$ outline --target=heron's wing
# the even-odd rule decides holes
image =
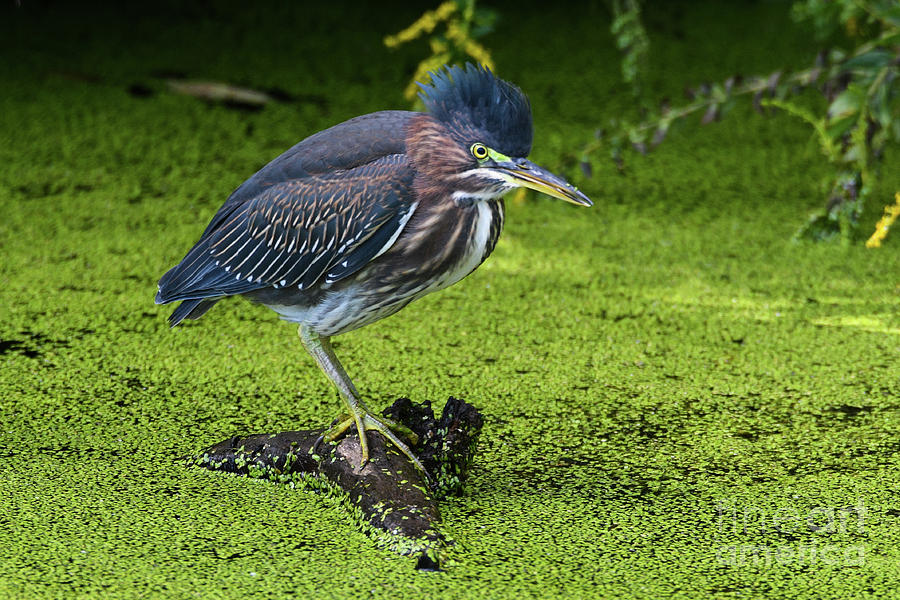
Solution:
[[[285,181],[266,187],[256,196],[239,206],[207,232],[183,260],[160,280],[157,303],[189,299],[211,298],[244,293],[267,287],[295,287],[301,291],[321,281],[332,283],[353,274],[392,245],[417,206],[412,193],[413,172],[403,155],[393,154],[348,170]]]
[[[204,236],[221,225],[234,212],[246,203],[259,196],[269,187],[282,183],[356,168],[384,156],[396,154],[405,154],[405,130],[409,121],[416,113],[405,111],[381,111],[356,117],[319,132],[299,142],[266,165],[235,190],[215,215],[204,232]]]

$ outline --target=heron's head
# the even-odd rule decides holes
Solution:
[[[430,84],[420,84],[421,91],[419,95],[437,126],[417,137],[421,144],[428,146],[429,163],[440,169],[444,177],[454,178],[453,187],[461,193],[476,197],[494,198],[516,187],[526,187],[578,205],[592,206],[590,199],[562,178],[528,160],[532,142],[532,119],[529,101],[522,91],[514,85],[495,77],[488,68],[467,64],[465,68],[451,66],[432,73]]]

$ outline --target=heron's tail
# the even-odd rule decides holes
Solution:
[[[210,309],[220,298],[214,298],[212,299],[192,299],[183,301],[173,312],[168,319],[171,328],[176,326],[185,319],[190,319],[194,320],[198,319]]]

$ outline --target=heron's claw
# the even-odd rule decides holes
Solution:
[[[412,446],[418,442],[418,436],[410,429],[404,425],[387,418],[378,416],[365,410],[360,410],[356,415],[340,415],[338,422],[320,436],[313,448],[323,441],[331,443],[346,433],[354,425],[360,433],[361,459],[360,467],[365,466],[369,459],[367,436],[364,432],[371,430],[378,431],[409,459],[413,464],[427,476],[427,471],[416,456],[397,434],[407,438]]]

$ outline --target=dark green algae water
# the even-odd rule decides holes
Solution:
[[[336,340],[336,349],[372,404],[381,407],[401,395],[441,402],[453,394],[482,408],[487,424],[467,495],[443,504],[444,531],[456,540],[444,573],[416,573],[413,561],[376,548],[339,507],[298,489],[180,467],[175,459],[231,435],[322,426],[338,411],[338,399],[298,344],[293,327],[245,301],[223,302],[199,322],[171,331],[152,300],[157,278],[183,255],[229,192],[269,159],[316,130],[363,112],[406,106],[400,94],[425,45],[388,52],[379,40],[416,18],[418,7],[399,5],[380,12],[348,5],[194,4],[116,9],[25,2],[0,8],[0,315],[0,598],[481,597],[873,597],[892,593],[900,579],[900,467],[897,456],[900,421],[900,256],[893,238],[880,250],[790,244],[789,237],[820,200],[826,168],[805,126],[784,116],[762,119],[742,107],[719,125],[676,131],[654,155],[630,158],[625,177],[600,160],[590,181],[578,173],[573,157],[599,123],[630,110],[602,6],[499,4],[503,20],[487,42],[502,74],[529,92],[537,122],[533,159],[568,175],[597,202],[589,211],[536,196],[508,206],[507,229],[492,259],[462,284],[413,304],[397,316]],[[790,23],[784,3],[656,3],[647,10],[654,52],[648,74],[651,93],[676,98],[686,83],[807,64],[817,49],[808,31]],[[290,92],[299,100],[247,114],[166,93],[154,74],[171,71]],[[897,169],[884,168],[872,196],[885,205],[900,186]],[[127,93],[134,83],[159,92],[147,98]]]

